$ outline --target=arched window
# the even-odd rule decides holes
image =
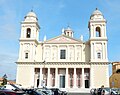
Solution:
[[[101,37],[101,32],[100,27],[96,27],[96,37]]]
[[[31,30],[32,29],[28,28],[27,27],[26,38],[30,38],[31,34]]]
[[[99,51],[97,54],[97,58],[100,59],[101,59],[101,53]]]

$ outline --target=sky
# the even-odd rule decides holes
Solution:
[[[89,38],[88,22],[93,11],[97,8],[102,12],[104,16],[107,21],[107,27],[108,47],[108,57],[110,62],[119,61],[120,61],[120,30],[120,26],[119,22],[120,18],[120,0],[0,0],[0,77],[1,77],[5,74],[7,74],[8,79],[12,79],[12,80],[16,78],[16,72],[17,66],[15,62],[17,61],[19,53],[19,42],[21,27],[20,23],[24,20],[24,18],[27,14],[29,12],[32,10],[35,12],[38,18],[38,21],[41,28],[39,34],[39,40],[40,38],[41,42],[46,34],[47,39],[50,39],[57,36],[61,35],[62,28],[67,28],[68,24],[70,27],[74,32],[74,38],[79,39],[81,34],[82,35],[84,36],[84,41],[87,41]],[[111,65],[109,70],[110,76],[111,74]]]

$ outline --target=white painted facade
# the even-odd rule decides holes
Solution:
[[[84,42],[82,37],[81,35],[81,39],[77,39],[73,38],[73,30],[69,27],[66,29],[62,29],[62,34],[47,41],[45,36],[44,41],[39,41],[39,32],[40,28],[36,14],[32,11],[28,13],[24,20],[21,24],[21,34],[19,42],[20,42],[19,57],[17,63],[17,72],[16,83],[21,84],[25,87],[41,87],[45,85],[46,87],[50,88],[55,87],[63,89],[70,92],[76,92],[88,90],[91,88],[100,87],[103,85],[106,87],[109,87],[109,80],[108,67],[109,61],[108,63],[107,46],[107,41],[108,41],[106,33],[106,21],[101,12],[97,9],[91,14],[88,26],[89,30],[89,37],[88,41]]]

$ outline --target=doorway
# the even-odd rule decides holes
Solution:
[[[85,80],[85,88],[89,88],[89,80]]]
[[[37,89],[39,85],[39,79],[37,79]]]
[[[60,75],[60,88],[65,88],[65,75]]]

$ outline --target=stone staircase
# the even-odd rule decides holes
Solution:
[[[69,93],[66,95],[90,95],[90,93]]]
[[[60,89],[60,90],[65,91],[69,94],[66,95],[90,95],[90,89],[78,88],[73,88],[75,89],[71,88],[66,89],[64,90],[65,89]]]

